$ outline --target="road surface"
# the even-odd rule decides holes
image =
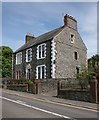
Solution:
[[[68,105],[63,105],[58,103],[58,104],[56,103],[44,100],[32,99],[28,98],[30,99],[24,97],[12,94],[11,94],[4,92],[3,93],[1,97],[0,95],[0,99],[2,99],[2,117],[5,118],[65,118],[70,119],[87,118],[97,118],[97,111],[91,110],[75,107]]]

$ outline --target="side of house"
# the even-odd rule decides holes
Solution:
[[[82,66],[86,66],[87,64],[87,49],[81,37],[80,36],[80,35],[77,30],[77,21],[73,18],[71,18],[71,16],[66,15],[68,16],[64,16],[64,25],[65,25],[63,30],[58,34],[54,37],[53,42],[55,50],[54,49],[55,53],[55,57],[54,55],[55,60],[54,71],[55,72],[53,76],[56,78],[74,78],[76,73],[79,73],[82,67]]]

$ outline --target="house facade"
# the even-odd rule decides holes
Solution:
[[[77,21],[72,17],[66,14],[64,17],[64,25],[56,29],[46,33],[37,37],[32,36],[30,35],[26,35],[26,43],[21,47],[14,52],[13,59],[13,78],[16,79],[25,79],[29,80],[41,79],[60,78],[74,78],[76,73],[79,73],[82,65],[86,65],[87,63],[87,49],[80,35],[77,30]]]

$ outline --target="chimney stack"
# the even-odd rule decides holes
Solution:
[[[64,17],[64,26],[67,26],[72,28],[76,30],[77,30],[77,22],[73,17],[66,14]]]
[[[35,38],[34,35],[30,34],[32,33],[27,33],[25,37],[25,43],[29,42],[31,39]]]

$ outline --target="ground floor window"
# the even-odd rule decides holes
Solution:
[[[76,72],[78,75],[80,71],[79,67],[76,66]]]
[[[31,79],[31,65],[29,63],[26,68],[26,79],[29,80]]]
[[[30,77],[31,73],[30,75],[31,71],[30,69],[27,69],[27,79],[30,80]]]
[[[21,77],[21,71],[17,71],[16,74],[16,79],[18,79],[18,81]]]
[[[46,78],[46,66],[44,65],[39,65],[41,66],[37,66],[36,68],[37,76],[36,74],[36,79],[42,79]]]

